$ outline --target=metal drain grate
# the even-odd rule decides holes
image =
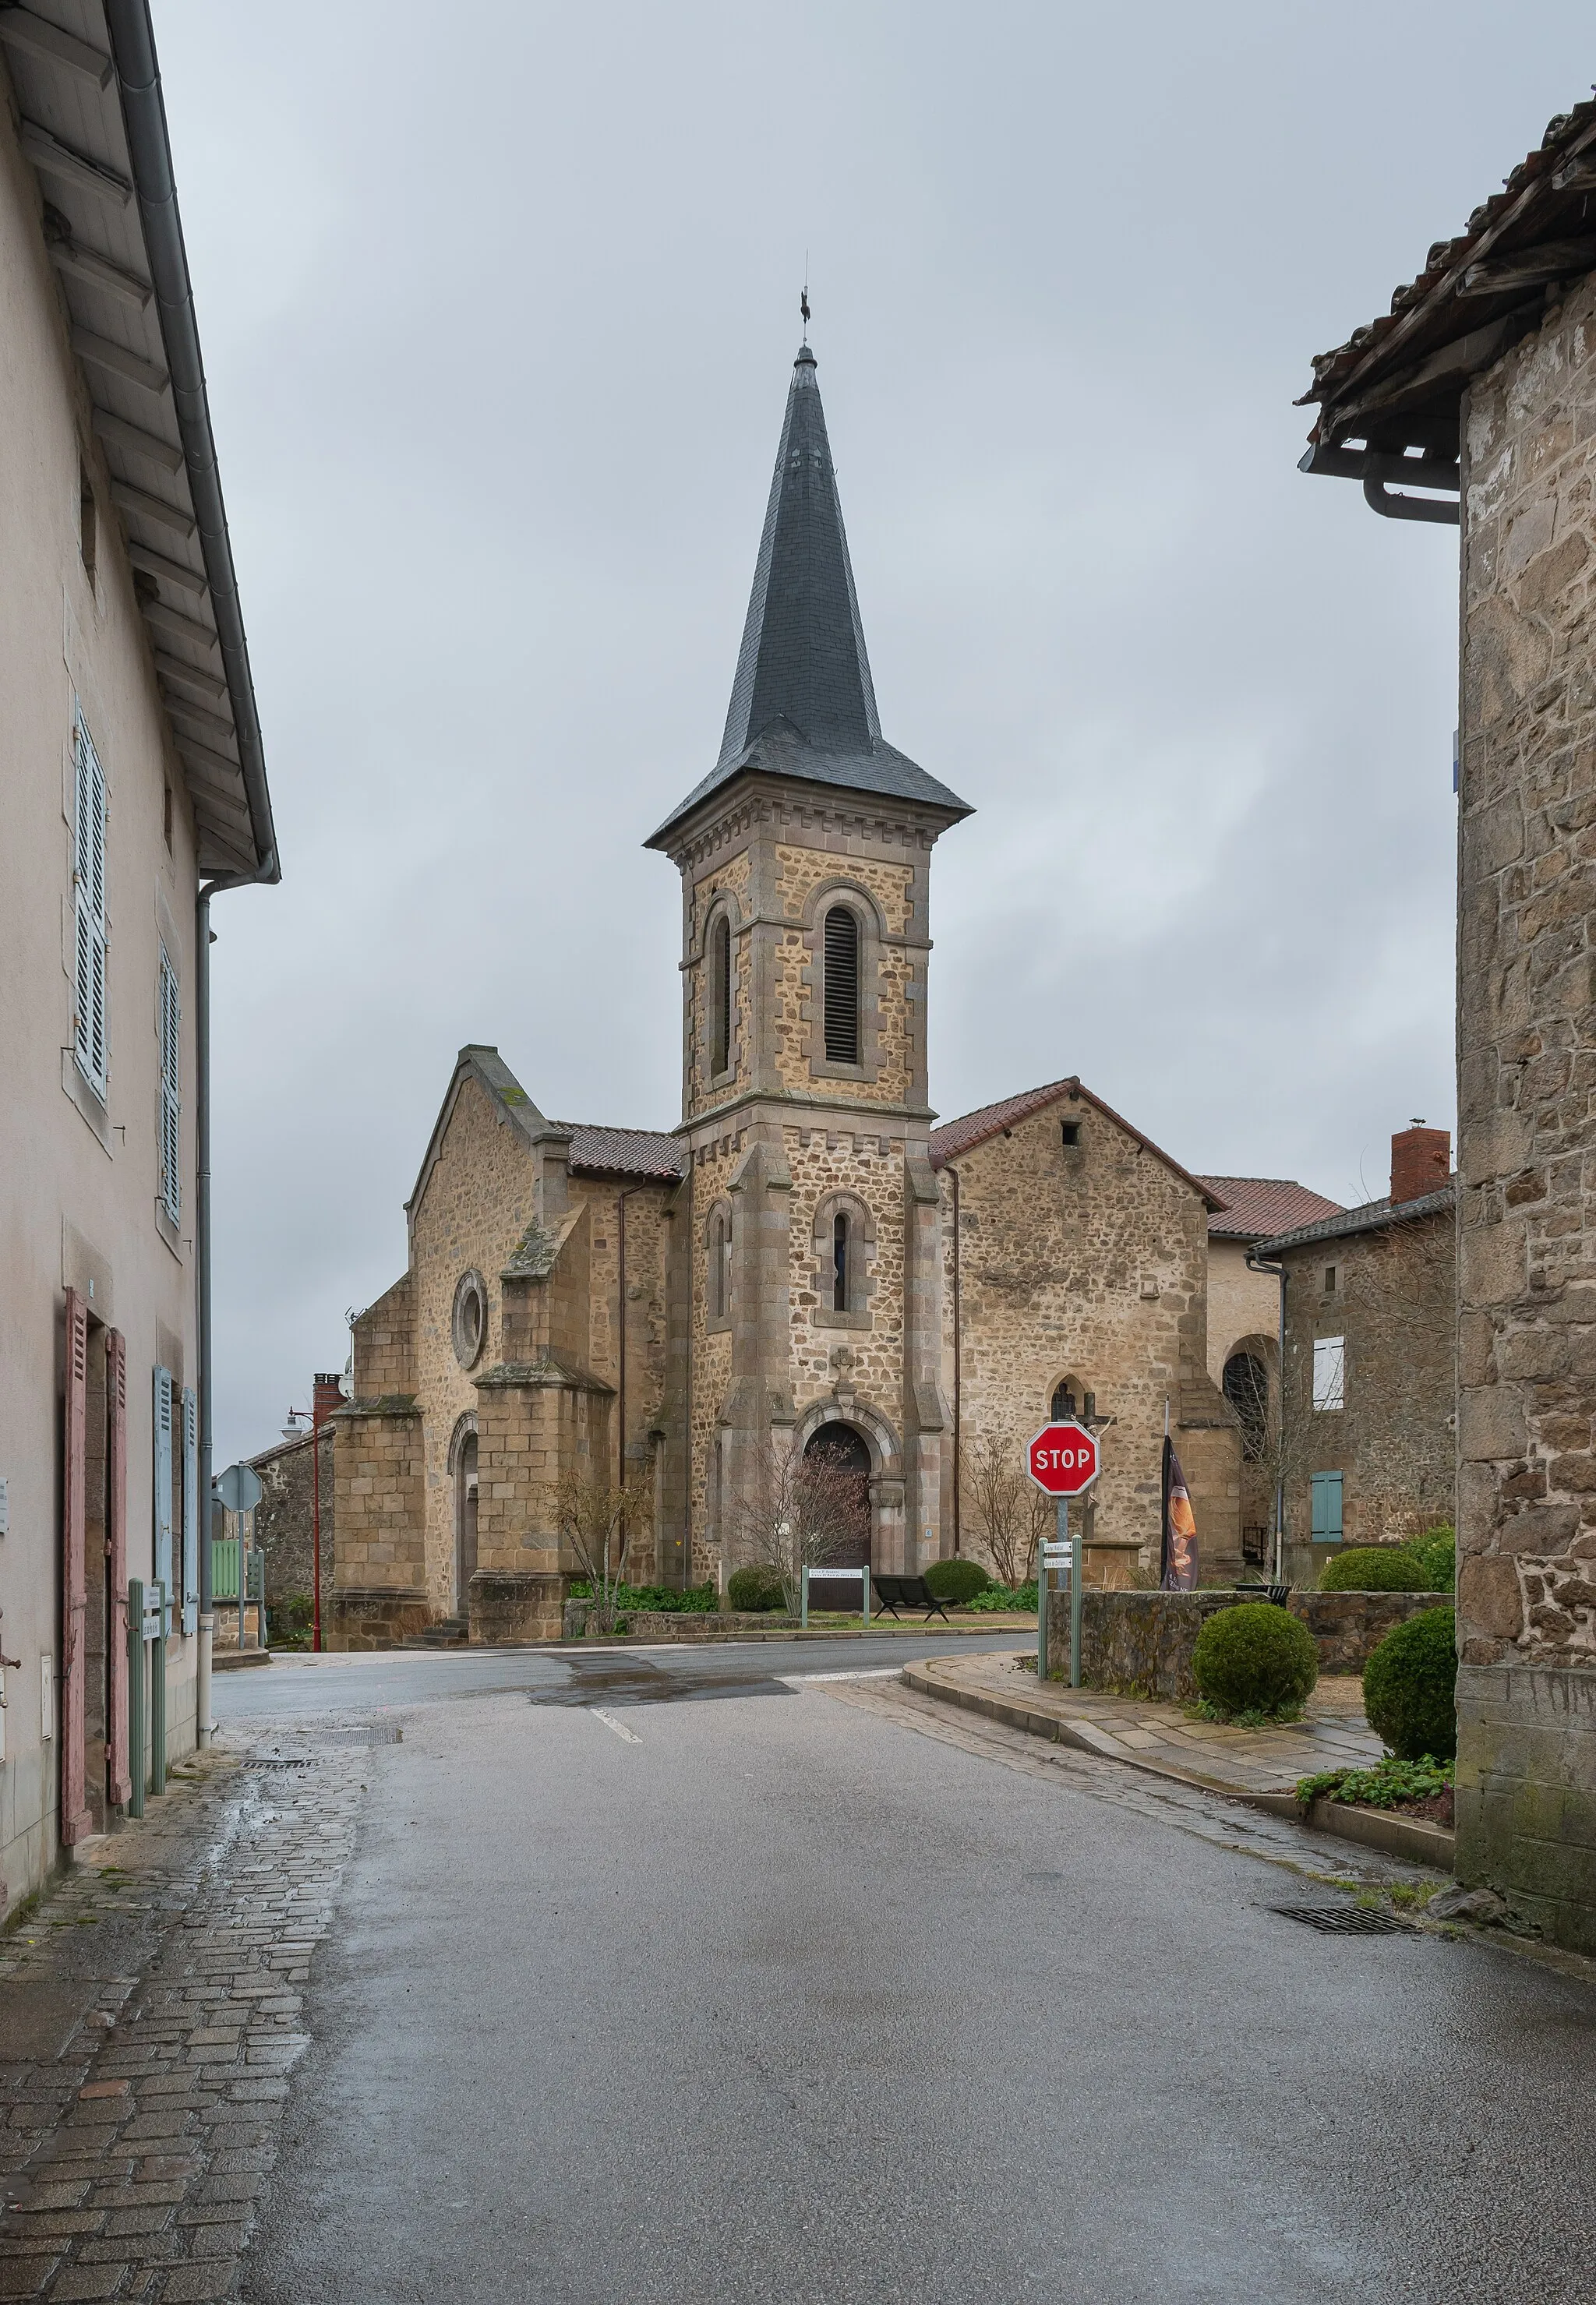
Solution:
[[[1412,1924],[1386,1910],[1351,1906],[1312,1906],[1282,1905],[1269,1909],[1324,1933],[1374,1935],[1422,1935]]]
[[[253,1767],[266,1769],[307,1769],[316,1765],[311,1757],[284,1757],[257,1755],[252,1756],[249,1765]]]

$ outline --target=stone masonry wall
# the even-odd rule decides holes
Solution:
[[[263,1498],[254,1515],[255,1541],[265,1556],[268,1603],[275,1609],[292,1595],[311,1594],[313,1582],[313,1513],[311,1438],[308,1433],[304,1438],[250,1460],[262,1482]],[[334,1584],[336,1551],[335,1430],[324,1423],[315,1439],[320,1457],[319,1481],[320,1552],[324,1593]]]
[[[1199,1695],[1191,1670],[1192,1653],[1203,1625],[1218,1611],[1246,1603],[1246,1595],[1204,1592],[1187,1594],[1085,1591],[1082,1597],[1082,1673],[1084,1685],[1152,1699],[1193,1702]],[[1374,1648],[1396,1625],[1430,1608],[1445,1604],[1443,1594],[1352,1593],[1293,1595],[1287,1606],[1313,1635],[1320,1673],[1361,1673]],[[1070,1630],[1068,1595],[1060,1592],[1050,1597],[1048,1625],[1049,1663],[1067,1659]]]
[[[838,1367],[850,1370],[857,1396],[897,1430],[903,1415],[904,1185],[903,1139],[880,1132],[788,1128],[783,1135],[793,1185],[790,1244],[792,1284],[792,1380],[794,1408],[800,1415],[811,1402],[833,1393]],[[819,1204],[840,1190],[868,1210],[873,1236],[865,1253],[867,1310],[841,1317],[833,1311],[830,1238],[815,1243],[814,1219]]]
[[[1116,1420],[1102,1435],[1103,1470],[1093,1494],[1098,1535],[1135,1539],[1144,1569],[1156,1570],[1159,1555],[1161,1450],[1166,1402],[1197,1514],[1201,1574],[1235,1573],[1239,1547],[1240,1440],[1235,1420],[1207,1374],[1205,1319],[1207,1212],[1201,1195],[1086,1101],[1061,1099],[957,1158],[961,1228],[958,1261],[963,1300],[961,1370],[955,1372],[953,1343],[953,1180],[942,1169],[945,1256],[943,1397],[961,1406],[964,1548],[979,1551],[971,1493],[972,1460],[983,1440],[994,1436],[1020,1460],[1026,1440],[1048,1417],[1054,1389],[1065,1380],[1096,1395],[1098,1415]],[[1064,1144],[1063,1122],[1079,1128],[1079,1143]]]
[[[1342,1471],[1344,1544],[1388,1543],[1454,1518],[1456,1264],[1454,1219],[1447,1212],[1363,1234],[1313,1243],[1281,1253],[1287,1269],[1285,1472],[1287,1537],[1296,1581],[1313,1582],[1333,1547],[1311,1547],[1312,1472]],[[1344,1339],[1344,1408],[1315,1411],[1312,1405],[1313,1340],[1337,1336]]]
[[[1596,1952],[1596,1767],[1592,1767],[1596,1640],[1596,282],[1587,278],[1469,392],[1464,409],[1459,979],[1459,1484],[1461,1687],[1457,1816],[1460,1871],[1500,1887],[1524,1917]]]

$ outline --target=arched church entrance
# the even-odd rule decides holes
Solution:
[[[478,1536],[478,1437],[473,1430],[463,1436],[456,1451],[454,1475],[455,1571],[455,1607],[463,1614],[469,1606],[469,1583],[477,1565]]]
[[[862,1433],[835,1418],[819,1426],[805,1443],[804,1459],[826,1466],[837,1476],[842,1495],[832,1501],[839,1504],[846,1524],[846,1534],[827,1549],[829,1564],[845,1568],[873,1567],[870,1484],[872,1462],[870,1448]]]

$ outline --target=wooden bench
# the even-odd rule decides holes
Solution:
[[[944,1603],[930,1589],[923,1578],[880,1574],[873,1576],[871,1580],[872,1602],[880,1612],[897,1618],[899,1608],[923,1609],[928,1623],[935,1613],[949,1622]]]

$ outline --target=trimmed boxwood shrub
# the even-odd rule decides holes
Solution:
[[[727,1603],[733,1610],[745,1612],[771,1612],[785,1607],[785,1595],[780,1578],[769,1568],[755,1565],[737,1569],[728,1578],[726,1590]]]
[[[1201,1697],[1224,1714],[1258,1713],[1270,1714],[1302,1705],[1319,1678],[1316,1644],[1305,1625],[1285,1609],[1268,1603],[1246,1603],[1214,1612],[1201,1629],[1193,1653],[1193,1673]]]
[[[988,1571],[979,1563],[965,1556],[938,1561],[928,1567],[924,1573],[925,1583],[939,1600],[957,1604],[969,1603],[989,1587],[992,1581]]]
[[[1438,1604],[1391,1630],[1372,1652],[1363,1673],[1364,1708],[1371,1725],[1398,1759],[1448,1758],[1456,1755],[1456,1620],[1454,1609]]]
[[[1351,1546],[1329,1560],[1320,1579],[1320,1591],[1422,1591],[1430,1588],[1427,1568],[1413,1547],[1404,1546]]]

